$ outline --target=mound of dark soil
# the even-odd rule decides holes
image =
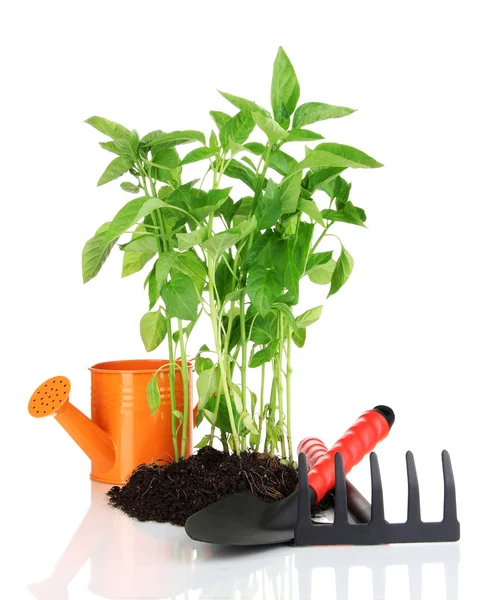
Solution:
[[[249,491],[268,503],[278,501],[289,495],[295,490],[297,482],[297,468],[282,464],[277,457],[253,452],[244,452],[239,456],[235,454],[227,455],[223,452],[210,447],[204,447],[187,459],[181,459],[178,463],[141,465],[136,469],[123,487],[114,486],[108,493],[110,504],[120,509],[130,516],[140,521],[166,522],[181,526],[185,524],[187,518],[210,504],[235,493]],[[323,501],[322,507],[331,502],[328,498]]]

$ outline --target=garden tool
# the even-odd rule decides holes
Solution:
[[[29,412],[35,419],[54,415],[56,419],[92,461],[91,479],[106,483],[123,484],[138,465],[158,461],[168,462],[174,458],[171,421],[171,405],[169,381],[169,366],[165,360],[129,360],[100,363],[91,368],[91,420],[69,402],[70,382],[65,376],[52,377],[39,386],[32,395],[28,405]],[[147,402],[146,386],[159,368],[157,376],[161,399],[160,407],[152,417]],[[190,456],[192,449],[193,412],[191,407],[192,395],[192,372],[189,364],[189,387],[188,434],[185,456]],[[183,385],[180,370],[178,365],[175,371],[175,387],[176,409],[183,413],[184,403]]]
[[[359,490],[346,479],[346,490],[349,518],[351,522],[365,523],[369,521],[371,517],[371,503],[363,496]],[[298,455],[304,453],[306,457],[308,471],[312,469],[321,457],[330,451],[321,439],[309,437],[300,442],[297,449]]]
[[[186,522],[185,529],[190,537],[198,541],[227,545],[261,545],[288,542],[294,539],[298,516],[299,490],[295,490],[289,497],[274,503],[266,503],[249,493],[242,493],[230,496],[208,506],[190,517]],[[372,410],[366,411],[340,439],[329,452],[319,455],[316,463],[308,475],[309,505],[317,504],[335,484],[334,459],[336,453],[340,453],[344,456],[346,473],[354,466],[382,440],[387,436],[394,421],[394,412],[386,406],[377,406]]]
[[[457,516],[455,485],[450,457],[446,449],[442,453],[442,465],[444,484],[444,503],[443,520],[439,522],[423,522],[421,518],[419,488],[414,458],[412,452],[408,451],[406,455],[408,486],[408,512],[407,521],[403,523],[390,523],[385,520],[381,477],[377,456],[373,451],[370,455],[371,477],[371,517],[368,523],[349,523],[345,473],[345,456],[340,452],[335,453],[335,499],[333,523],[313,523],[311,517],[312,491],[311,476],[312,470],[308,473],[306,456],[301,453],[299,458],[298,501],[297,520],[295,528],[294,543],[299,546],[316,545],[371,545],[403,543],[452,542],[460,539],[460,526]]]

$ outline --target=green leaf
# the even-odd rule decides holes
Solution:
[[[148,288],[149,306],[149,312],[154,307],[159,297],[159,290],[157,286],[155,267],[157,266],[155,262],[145,281],[144,286]]]
[[[215,424],[218,430],[222,432],[231,433],[231,425],[225,397],[223,393],[219,399],[219,403],[217,417],[215,420]],[[215,397],[211,397],[204,408],[204,413],[209,421],[212,422],[213,418],[213,414],[216,406],[217,398]],[[232,403],[233,419],[235,423],[238,423],[239,418],[239,414],[234,403]]]
[[[152,148],[152,161],[154,164],[151,169],[152,178],[153,177],[163,182],[171,182],[173,183],[178,180],[181,172],[180,162],[180,158],[175,148],[162,146],[156,146]],[[158,167],[154,165],[159,165]]]
[[[240,416],[239,422],[242,423],[247,430],[255,435],[258,435],[259,433],[258,429],[255,423],[251,414],[246,411],[241,411]]]
[[[299,210],[306,214],[317,223],[324,227],[325,223],[323,217],[316,204],[313,200],[303,199],[305,198],[300,198],[298,206]]]
[[[122,150],[115,142],[111,141],[109,142],[99,142],[99,145],[104,149],[110,152],[118,155],[122,155]]]
[[[340,255],[337,261],[332,277],[330,290],[327,297],[334,295],[347,281],[352,271],[354,263],[353,259],[349,252],[342,246]]]
[[[195,362],[195,372],[199,375],[208,370],[212,369],[214,365],[210,358],[201,356],[200,352],[196,355]]]
[[[364,210],[356,206],[348,200],[342,206],[342,210],[337,210],[327,209],[322,211],[323,218],[332,221],[339,221],[343,223],[350,223],[353,225],[358,225],[361,227],[365,227],[366,215]]]
[[[127,252],[123,254],[122,274],[122,278],[123,278],[140,271],[154,256],[156,252]]]
[[[142,190],[141,189],[140,187],[130,182],[122,182],[120,185],[121,189],[127,192],[132,193],[138,193]]]
[[[207,272],[204,264],[192,250],[189,250],[178,255],[177,259],[173,265],[173,267],[191,278],[199,294],[203,289],[206,281]]]
[[[291,156],[280,150],[277,150],[272,152],[270,157],[269,166],[280,174],[284,176],[288,175],[294,168],[297,163],[296,159]]]
[[[177,169],[180,165],[180,158],[176,148],[173,147],[157,146],[152,148],[152,155],[153,159],[152,162],[166,169],[170,170]]]
[[[295,110],[300,94],[300,87],[293,67],[288,57],[281,46],[274,62],[273,74],[271,88],[271,102],[275,119],[286,129],[289,124],[289,117]]]
[[[240,180],[244,183],[254,191],[256,190],[256,177],[254,172],[249,168],[238,161],[234,159],[232,159],[226,168],[224,173],[229,177]]]
[[[163,204],[159,199],[153,198],[149,199],[147,195],[130,201],[116,214],[109,226],[106,233],[106,237],[108,242],[117,238],[135,224],[142,218]]]
[[[120,249],[126,253],[130,254],[134,253],[145,252],[151,252],[156,253],[158,249],[157,239],[151,234],[142,234],[135,237],[129,242],[126,244],[120,245]]]
[[[216,265],[215,274],[215,283],[217,294],[221,302],[225,302],[226,295],[234,288],[232,270],[233,261],[229,253],[226,253],[221,256]]]
[[[365,227],[366,215],[363,210],[355,206],[348,200],[343,206],[342,210],[338,210],[326,209],[322,211],[323,218],[328,220],[347,223]]]
[[[246,141],[253,130],[255,126],[255,124],[250,111],[240,111],[223,126],[220,130],[220,135],[219,135],[221,143],[224,148],[228,147],[229,141],[231,140],[236,143],[241,144]]]
[[[267,317],[263,317],[257,314],[251,328],[250,340],[255,344],[267,344],[276,338],[275,316],[270,313]],[[247,329],[250,330],[250,324]]]
[[[159,291],[165,282],[166,282],[172,267],[177,260],[180,255],[180,253],[173,251],[164,251],[159,257],[155,264],[155,268],[156,284]]]
[[[255,216],[257,220],[257,228],[260,230],[266,229],[271,227],[276,223],[280,216],[281,212],[281,204],[280,191],[278,185],[273,180],[269,180],[265,192],[261,197],[255,211]]]
[[[136,134],[120,124],[98,116],[94,116],[84,121],[87,123],[105,135],[106,135],[114,140],[126,140],[130,145],[134,145],[138,140]]]
[[[273,264],[279,278],[284,288],[288,290],[295,304],[298,300],[299,286],[299,282],[302,272],[295,260],[295,243],[293,239],[286,240],[282,239],[273,246],[272,252]]]
[[[291,129],[287,137],[284,141],[284,143],[293,142],[300,142],[313,141],[323,139],[323,136],[315,132],[309,130],[299,129]]]
[[[206,144],[205,135],[201,132],[193,130],[186,130],[182,131],[175,131],[170,133],[166,133],[151,140],[147,144],[148,147],[152,147],[157,145],[168,148],[174,147],[180,145],[198,141],[204,145]]]
[[[313,254],[308,260],[306,268],[306,272],[308,273],[315,268],[320,265],[328,263],[332,259],[333,251],[329,251],[327,252],[321,252]]]
[[[275,302],[273,305],[273,309],[281,313],[287,321],[292,330],[296,330],[298,327],[291,308],[283,302]]]
[[[216,367],[213,366],[212,368],[202,371],[199,375],[196,383],[199,400],[199,409],[204,408],[207,403],[216,393],[218,385],[218,375],[216,371]]]
[[[241,413],[242,409],[241,390],[235,383],[231,384],[231,398],[238,413],[238,414]]]
[[[214,121],[219,130],[221,130],[232,117],[229,115],[223,112],[219,111],[210,111],[210,113],[209,113]]]
[[[252,169],[256,169],[256,167],[252,160],[247,156],[244,156],[240,159],[242,160],[248,164]]]
[[[161,291],[161,295],[165,303],[168,316],[190,321],[194,321],[197,317],[197,309],[199,300],[193,280],[187,275],[181,272],[176,272],[169,282],[165,283]]]
[[[107,222],[101,226],[93,237],[88,240],[84,246],[82,254],[82,262],[83,282],[86,283],[97,275],[110,253],[117,240],[108,241],[106,235],[111,223]]]
[[[352,185],[345,180],[339,176],[334,180],[329,183],[322,188],[331,198],[336,200],[336,210],[342,210],[344,206],[348,201]]]
[[[122,277],[126,277],[139,271],[152,259],[156,252],[152,251],[125,252],[123,258],[122,273]],[[132,235],[132,241],[136,240],[141,233],[145,231],[145,225],[142,224],[138,226]]]
[[[315,150],[320,151],[327,152],[351,162],[354,169],[355,168],[379,168],[383,166],[382,164],[363,152],[353,147],[336,143],[322,143],[317,146]]]
[[[165,338],[166,332],[166,321],[159,308],[156,312],[147,312],[142,318],[140,322],[140,331],[141,337],[147,352],[149,352],[157,348]]]
[[[301,273],[305,271],[306,264],[315,225],[304,222],[300,222],[298,226],[297,236],[293,252],[293,257],[292,259]]]
[[[202,243],[202,248],[210,254],[215,259],[216,259],[235,244],[255,230],[257,226],[256,218],[254,216],[249,219],[244,221],[240,224],[230,229],[211,237]]]
[[[336,265],[336,261],[331,259],[327,262],[316,266],[308,272],[309,280],[318,285],[326,285],[330,283],[332,279]]]
[[[210,442],[210,435],[206,435],[193,447],[199,449],[208,446]]]
[[[166,133],[161,130],[155,130],[147,134],[142,137],[139,144],[141,148],[147,148],[150,143],[151,142],[155,139],[164,136],[165,134]]]
[[[159,408],[161,402],[161,398],[157,376],[155,374],[149,381],[146,387],[147,402],[149,406],[152,417]]]
[[[314,150],[307,149],[307,153],[305,158],[295,166],[294,170],[297,171],[307,168],[330,167],[359,168],[367,168],[366,166],[339,155],[326,151],[319,150],[318,147]]]
[[[207,229],[205,227],[186,233],[180,233],[176,234],[178,244],[178,248],[180,251],[184,251],[196,245],[202,244],[207,237]]]
[[[274,119],[265,116],[259,112],[253,112],[252,116],[256,124],[267,136],[270,144],[274,144],[288,136],[287,131],[280,126]]]
[[[292,338],[297,347],[301,348],[304,346],[306,339],[306,329],[304,328],[299,328],[298,330],[294,331],[293,330]]]
[[[102,133],[113,139],[130,139],[132,136],[132,132],[120,124],[98,116],[89,117],[85,122],[89,124],[96,129]]]
[[[133,167],[134,163],[132,159],[125,157],[120,156],[112,160],[104,172],[99,179],[97,185],[100,186],[105,184],[118,178],[126,173],[129,169]]]
[[[325,168],[320,168],[315,171],[308,174],[306,182],[306,188],[311,192],[322,188],[331,182],[337,179],[339,174],[344,171],[347,167],[327,167]]]
[[[180,422],[181,424],[183,421],[183,413],[180,411],[176,409],[172,411],[172,415],[176,417]]]
[[[296,317],[296,323],[299,328],[305,328],[319,320],[324,306],[317,306],[306,311],[302,314]]]
[[[272,360],[276,354],[278,346],[277,339],[266,346],[266,347],[255,353],[250,358],[248,366],[251,368],[255,368]]]
[[[241,111],[247,111],[254,112],[256,111],[268,116],[269,114],[267,110],[261,107],[254,102],[241,97],[237,96],[218,90],[221,95],[227,100]]]
[[[247,150],[244,145],[235,142],[231,139],[230,138],[228,146],[231,153],[231,157],[233,157],[238,154],[242,152],[246,152]]]
[[[270,310],[274,301],[282,291],[282,285],[275,272],[259,265],[255,265],[249,272],[246,287],[246,291],[253,305],[257,309],[261,316],[266,316]]]
[[[245,262],[245,266],[248,270],[255,263],[268,266],[272,264],[272,245],[279,240],[279,234],[275,233],[269,228],[265,232],[255,238],[251,247],[247,254]]]
[[[214,130],[212,130],[210,136],[209,141],[209,145],[210,149],[214,152],[217,152],[219,149],[219,142],[216,134]]]
[[[244,147],[252,153],[258,156],[261,156],[265,151],[265,145],[262,144],[257,142],[249,142],[244,144]]]
[[[171,194],[167,197],[167,203],[174,206],[177,206],[183,209],[190,209],[192,205],[193,186],[197,183],[198,179],[186,183],[173,190]]]
[[[309,102],[299,106],[296,110],[293,119],[293,128],[300,128],[313,123],[324,120],[343,117],[351,114],[356,111],[353,109],[316,102]]]
[[[200,161],[206,159],[215,155],[215,151],[213,149],[206,147],[201,147],[193,150],[186,155],[181,161],[181,165],[184,165]]]
[[[212,214],[221,207],[221,206],[228,198],[232,188],[230,187],[223,189],[216,189],[210,190],[206,195],[205,193],[199,198],[195,199],[192,212],[197,219],[201,220],[205,219],[208,215]]]
[[[302,172],[298,171],[292,175],[284,178],[280,186],[280,190],[281,210],[283,214],[289,214],[296,211],[301,191]]]
[[[254,415],[256,410],[256,407],[258,402],[258,398],[256,394],[251,390],[249,388],[251,399],[251,414]]]

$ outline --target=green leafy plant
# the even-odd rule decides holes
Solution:
[[[157,129],[141,137],[136,132],[97,116],[86,121],[110,139],[99,145],[116,155],[98,181],[99,186],[129,174],[132,180],[119,184],[124,191],[138,196],[124,205],[111,222],[103,224],[83,249],[83,277],[85,282],[96,276],[116,243],[123,252],[123,277],[128,276],[150,266],[145,282],[150,304],[140,323],[141,337],[148,352],[167,340],[170,370],[173,439],[176,458],[185,454],[188,401],[185,397],[184,414],[177,410],[174,391],[175,365],[179,366],[187,390],[187,346],[195,325],[201,316],[209,318],[215,347],[202,346],[195,359],[199,405],[197,421],[208,420],[212,430],[198,443],[198,448],[219,439],[225,449],[239,452],[247,448],[280,454],[284,460],[293,461],[291,433],[292,409],[292,346],[304,347],[307,328],[321,317],[322,305],[296,315],[302,280],[328,287],[327,298],[337,293],[350,277],[354,260],[332,228],[339,223],[365,227],[366,213],[350,200],[351,184],[341,175],[348,169],[383,166],[364,152],[343,144],[322,141],[324,136],[305,127],[317,122],[351,115],[353,109],[316,102],[299,103],[300,88],[296,73],[284,50],[280,48],[274,63],[271,92],[271,112],[249,99],[219,92],[237,111],[232,115],[217,110],[210,113],[216,127],[208,136],[196,130],[165,132]],[[152,412],[160,405],[156,376],[148,385],[148,402]],[[201,161],[205,166],[201,179],[187,179],[185,166]],[[297,158],[286,150],[305,142],[304,156]],[[253,390],[251,370],[260,370],[260,384]],[[320,250],[322,242],[333,242],[333,249]],[[187,144],[198,144],[191,151],[184,150]]]

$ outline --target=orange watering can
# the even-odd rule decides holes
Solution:
[[[65,376],[52,377],[39,386],[32,395],[28,405],[29,412],[35,419],[54,415],[56,419],[92,461],[91,479],[107,483],[123,484],[138,465],[157,461],[170,462],[174,457],[171,421],[171,404],[168,361],[156,360],[128,360],[100,363],[90,368],[91,376],[91,420],[69,402],[70,382]],[[158,379],[161,398],[161,405],[152,417],[146,397],[146,385],[159,368]],[[188,421],[182,425],[188,427],[186,457],[190,455],[192,448],[193,412],[191,408],[192,394],[192,365],[188,364],[189,383],[188,396],[189,400]],[[175,368],[175,387],[176,409],[184,413],[184,392],[179,363]],[[178,435],[181,441],[181,427]]]

